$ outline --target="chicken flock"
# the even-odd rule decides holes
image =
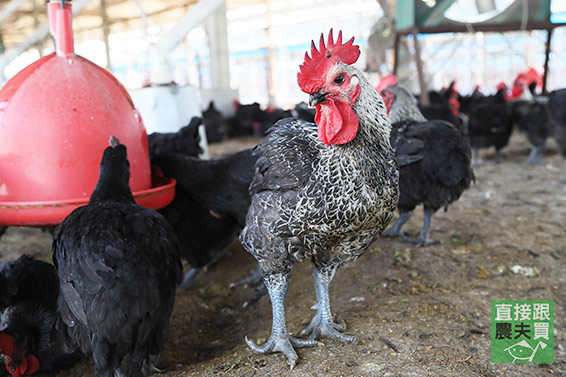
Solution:
[[[361,53],[353,38],[344,43],[341,31],[335,40],[331,29],[326,41],[322,35],[317,49],[314,42],[298,72],[298,84],[309,100],[289,111],[235,103],[235,116],[225,120],[211,102],[202,118],[196,118],[175,134],[151,134],[148,138],[154,177],[174,177],[177,181],[175,200],[158,212],[136,205],[129,187],[128,148],[113,137],[102,154],[99,178],[88,204],[73,211],[53,232],[53,265],[26,256],[0,265],[0,302],[1,308],[0,359],[9,375],[20,376],[71,368],[82,356],[93,357],[95,376],[148,376],[160,371],[155,365],[165,345],[177,286],[189,288],[199,272],[222,258],[225,248],[237,238],[259,263],[255,278],[263,283],[272,305],[271,337],[261,346],[246,338],[250,350],[261,353],[282,352],[292,369],[299,360],[296,348],[319,345],[323,337],[356,344],[357,337],[344,333],[345,323],[335,318],[330,308],[329,285],[339,267],[357,260],[379,236],[401,237],[422,247],[441,242],[428,237],[432,214],[456,201],[474,181],[472,150],[479,164],[478,148],[494,147],[496,163],[502,160],[501,152],[515,128],[525,133],[533,149],[526,163],[541,163],[547,138],[554,136],[566,160],[566,90],[558,90],[545,97],[536,95],[524,80],[515,84],[523,90],[514,99],[504,86],[493,96],[484,96],[477,89],[471,96],[460,96],[453,85],[441,92],[431,92],[431,105],[424,106],[392,76],[385,77],[376,89],[354,65]],[[285,300],[294,263],[311,260],[317,311],[299,338],[288,334],[285,312]],[[220,142],[230,137],[253,135],[265,137],[255,148],[211,160],[200,160],[198,126],[205,125],[208,143]],[[418,205],[424,206],[424,225],[415,239],[401,231]],[[183,278],[181,260],[192,266]],[[397,209],[400,215],[388,230]]]

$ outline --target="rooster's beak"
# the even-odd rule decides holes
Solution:
[[[309,108],[313,108],[318,104],[326,100],[326,96],[330,93],[326,92],[322,94],[321,89],[316,92],[310,95],[309,98]]]

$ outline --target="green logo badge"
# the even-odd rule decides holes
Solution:
[[[554,306],[552,300],[491,300],[491,362],[496,363],[554,363]]]

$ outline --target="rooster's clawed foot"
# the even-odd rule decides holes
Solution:
[[[255,343],[254,341],[247,338],[245,340],[248,345],[253,351],[264,354],[275,352],[281,352],[287,357],[290,369],[293,369],[297,362],[298,357],[293,347],[308,347],[321,344],[318,341],[309,339],[305,340],[296,338],[289,335],[280,335],[274,336],[273,333],[269,340],[264,344],[260,346]]]
[[[320,337],[335,338],[341,341],[354,344],[358,343],[357,337],[340,333],[347,328],[344,321],[339,318],[338,323],[334,322],[331,318],[327,319],[321,319],[322,317],[318,311],[309,324],[301,333],[301,335],[310,335],[308,339],[312,340],[322,338]]]

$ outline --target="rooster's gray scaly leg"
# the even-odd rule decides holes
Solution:
[[[272,304],[272,312],[273,318],[271,335],[268,341],[264,344],[260,346],[253,341],[246,338],[246,342],[251,349],[262,354],[273,352],[282,352],[287,357],[291,370],[296,364],[298,357],[293,347],[299,347],[313,346],[319,343],[314,340],[304,340],[295,338],[289,335],[286,328],[284,303],[288,288],[288,274],[274,274],[268,276],[264,279]]]
[[[345,328],[344,322],[339,324],[334,322],[330,308],[329,295],[329,284],[333,277],[336,270],[336,266],[324,267],[317,267],[313,262],[312,272],[317,300],[317,312],[307,327],[303,331],[300,335],[306,335],[310,334],[309,339],[313,340],[322,337],[332,337],[344,342],[353,343],[357,343],[357,338],[353,336],[347,335],[340,332]]]

